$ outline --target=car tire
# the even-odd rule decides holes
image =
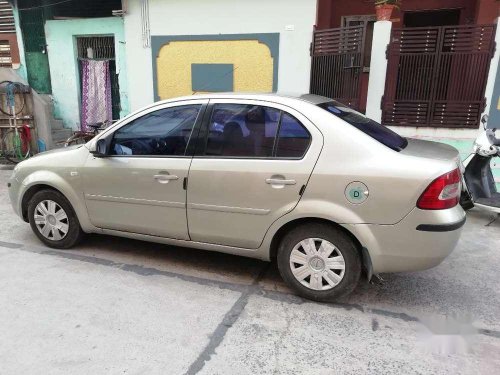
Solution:
[[[46,189],[35,193],[28,203],[28,216],[30,225],[33,231],[43,243],[52,248],[67,249],[72,247],[79,243],[84,237],[84,233],[81,227],[78,219],[69,201],[58,191]]]
[[[361,261],[359,253],[352,239],[341,230],[332,225],[320,223],[311,223],[294,228],[283,237],[278,248],[277,262],[280,273],[285,282],[300,295],[306,298],[317,301],[331,301],[351,293],[355,288],[361,276]]]

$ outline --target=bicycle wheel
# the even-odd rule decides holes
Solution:
[[[14,129],[9,129],[6,133],[3,140],[4,150],[3,149],[5,158],[13,163],[18,163],[23,160],[24,160],[30,156],[30,143],[26,138],[23,133],[19,132],[16,133]]]
[[[91,140],[93,137],[93,135],[84,134],[80,133],[77,132],[67,139],[63,147],[67,147],[80,144],[84,144]]]
[[[19,94],[19,100],[21,103],[17,105],[16,112],[16,116],[20,114],[24,109],[25,105],[25,97],[24,95],[19,88],[15,87],[15,93]],[[6,95],[2,98],[2,100],[0,104],[0,112],[8,116],[14,116],[11,112],[11,108],[9,107]],[[7,80],[5,81],[0,82],[0,91],[5,91],[5,90],[4,86],[8,86],[6,85],[11,84],[14,82],[10,81]]]

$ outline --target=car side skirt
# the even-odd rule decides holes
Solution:
[[[162,237],[128,232],[106,229],[102,229],[94,232],[110,235],[158,243],[176,246],[194,248],[202,250],[212,251],[253,258],[262,260],[269,261],[268,253],[267,255],[258,249],[251,249],[227,246],[223,245],[205,243],[187,240],[182,240]]]

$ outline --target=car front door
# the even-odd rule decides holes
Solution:
[[[205,134],[205,139],[192,161],[188,180],[187,213],[191,240],[209,243],[254,249],[259,247],[267,230],[275,220],[293,209],[299,201],[301,193],[305,187],[322,148],[323,140],[320,131],[300,113],[285,106],[252,100],[211,100],[207,110],[200,134]]]
[[[93,225],[100,228],[166,237],[185,240],[189,239],[186,217],[186,192],[184,188],[184,180],[187,176],[192,157],[187,150],[192,134],[197,132],[207,101],[199,100],[192,100],[161,105],[140,113],[112,132],[104,134],[110,143],[107,157],[96,157],[89,155],[83,170],[84,193],[89,216]]]

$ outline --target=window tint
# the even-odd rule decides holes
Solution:
[[[202,105],[186,105],[175,107],[167,108],[149,113],[137,119],[117,130],[114,134],[111,150],[111,154],[118,155],[163,155],[165,156],[184,155],[193,128],[200,109]]]
[[[326,110],[335,116],[340,118],[386,146],[396,151],[400,151],[406,147],[408,143],[406,139],[400,136],[388,128],[351,109],[340,103],[333,101],[319,104],[318,106]]]
[[[278,157],[301,157],[305,154],[310,142],[310,134],[295,118],[288,114],[284,113],[281,120],[276,155]]]
[[[271,157],[272,155],[275,137],[279,122],[280,115],[280,111],[276,109],[261,106],[237,104],[218,104],[214,106],[209,127],[209,131],[206,150],[206,155],[210,156],[259,157]]]

